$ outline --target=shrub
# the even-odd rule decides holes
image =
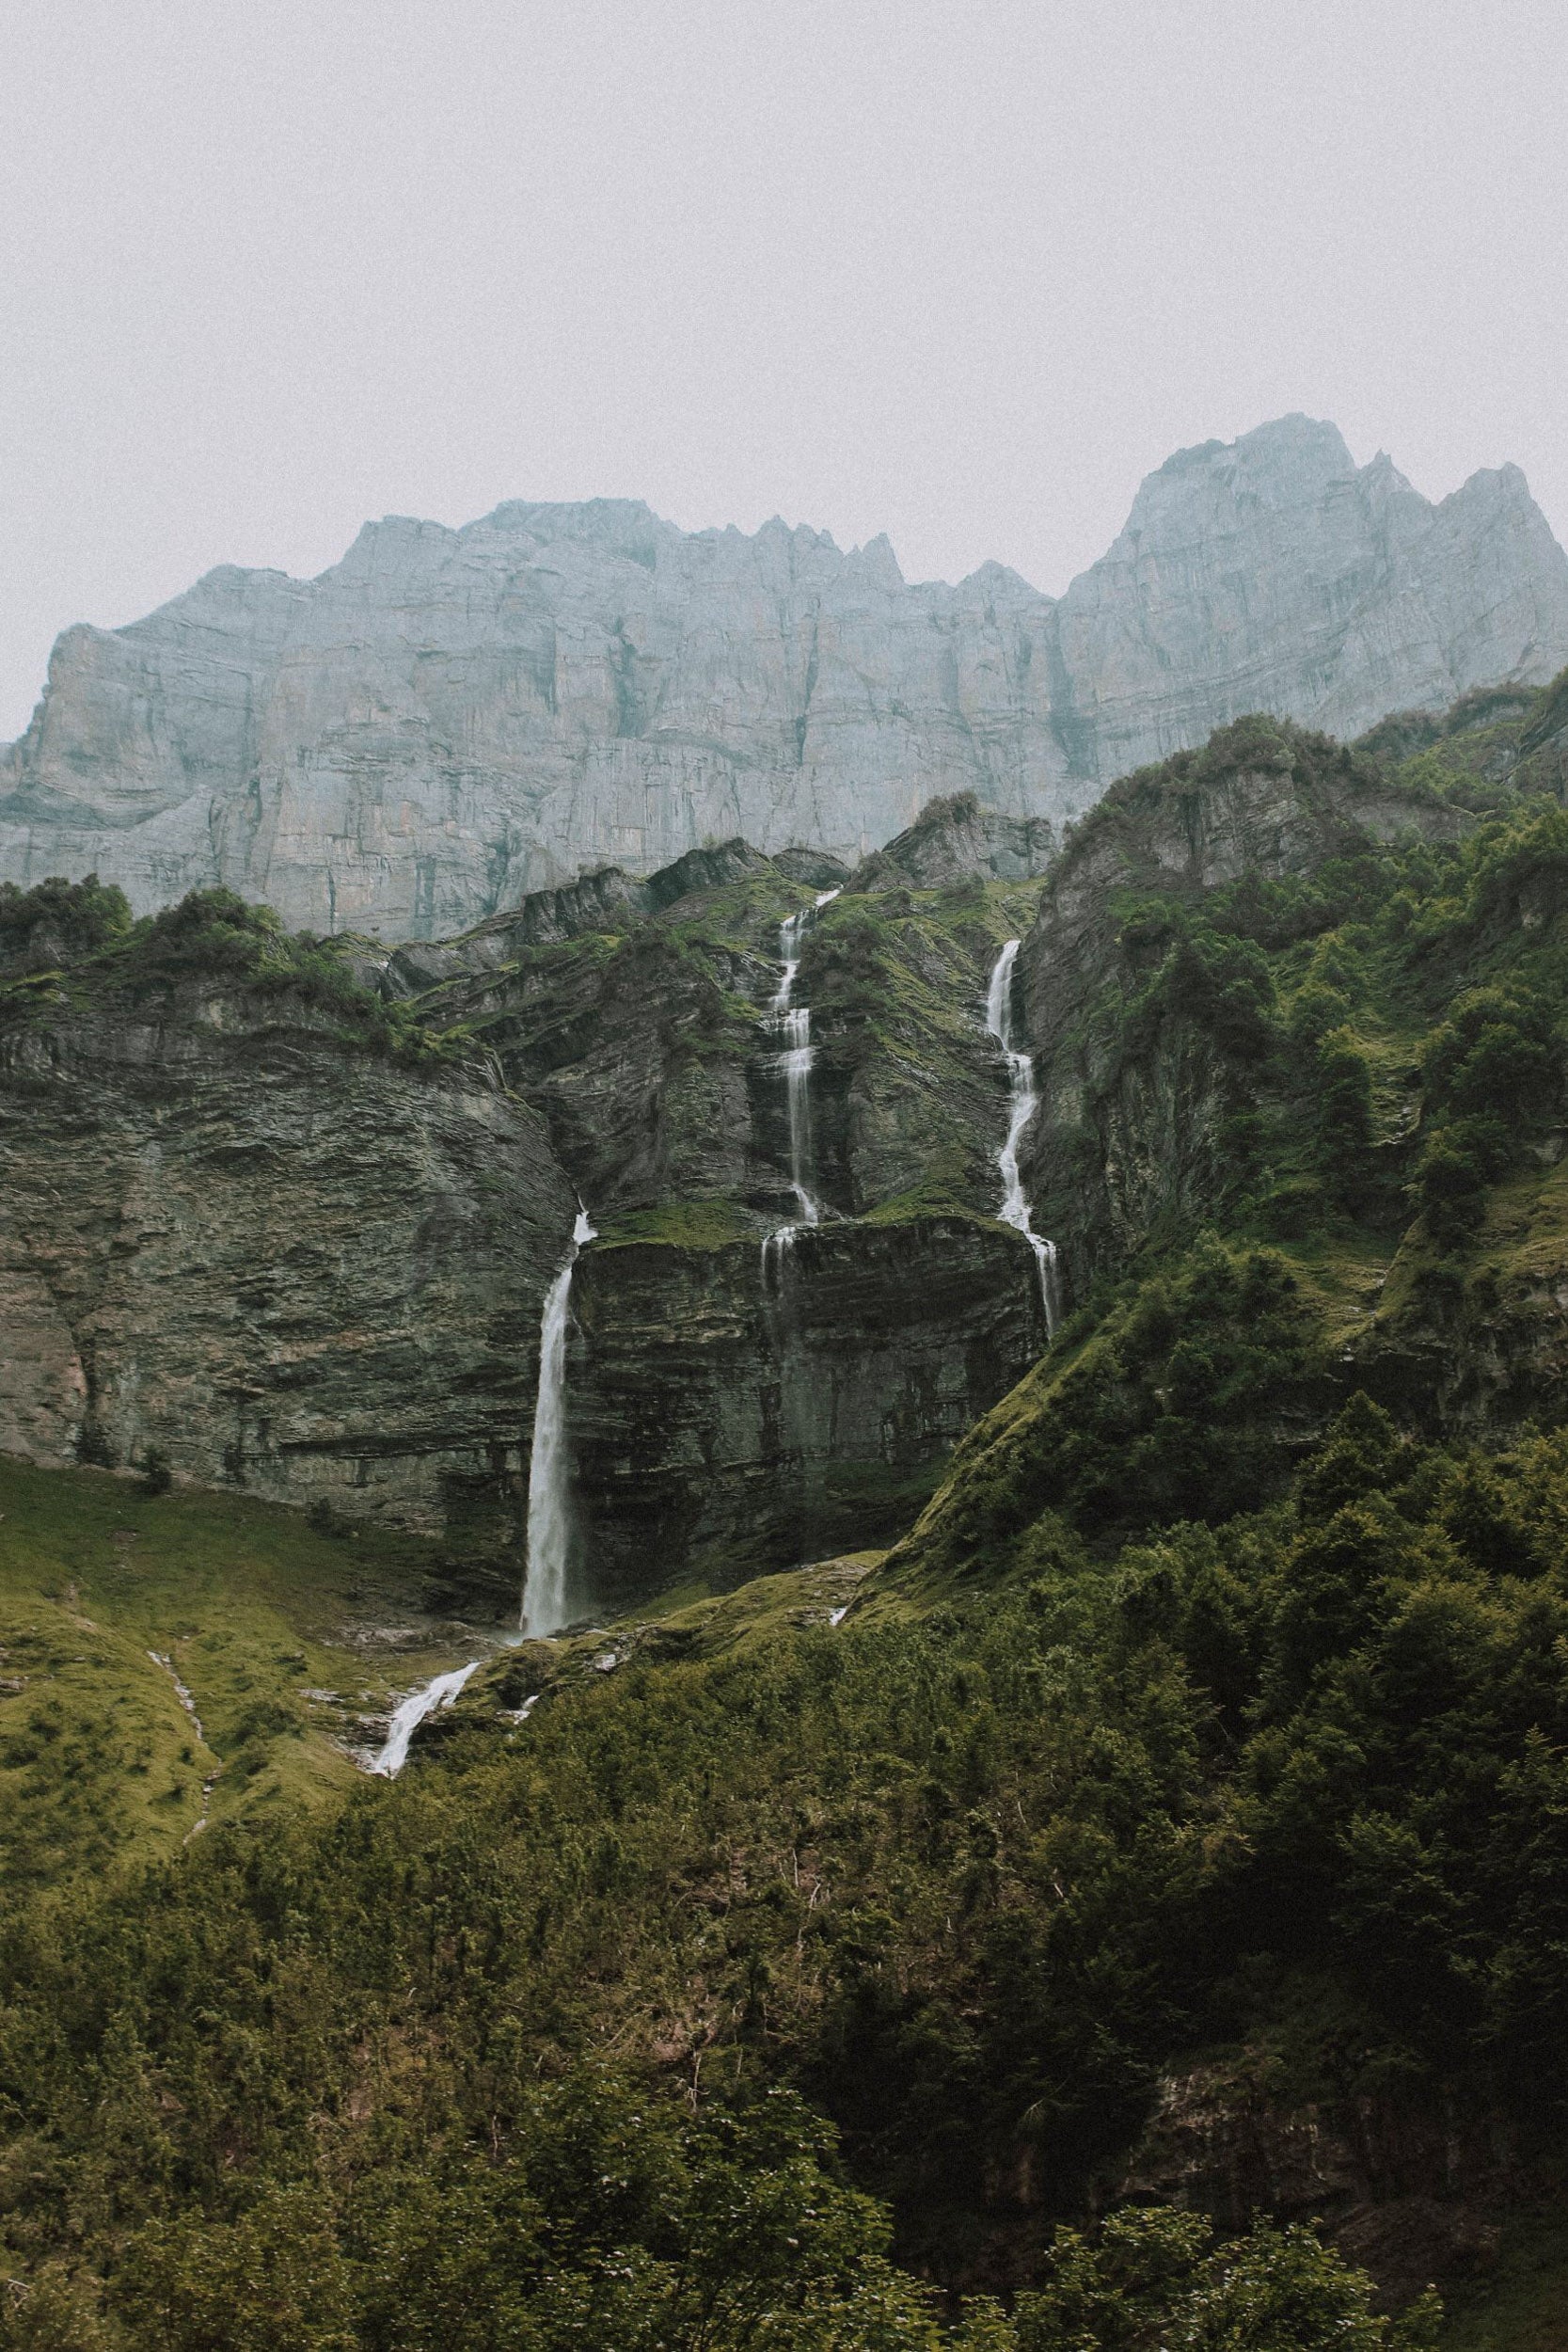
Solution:
[[[160,1447],[153,1446],[143,1449],[140,1466],[142,1490],[150,1496],[159,1496],[168,1492],[172,1485],[172,1469],[166,1453]]]
[[[76,884],[54,877],[24,892],[11,883],[0,883],[0,964],[16,961],[61,961],[94,951],[129,931],[132,913],[123,893],[116,886],[103,884],[95,872]]]
[[[1450,1248],[1463,1243],[1477,1230],[1484,1216],[1486,1188],[1508,1163],[1506,1136],[1495,1120],[1465,1119],[1438,1127],[1426,1141],[1417,1170],[1416,1196],[1430,1234],[1440,1248]]]
[[[1315,1152],[1325,1180],[1339,1198],[1354,1195],[1364,1180],[1372,1139],[1370,1068],[1366,1056],[1348,1028],[1329,1030],[1317,1050],[1315,1076],[1316,1125]]]
[[[1428,2352],[1435,2344],[1441,2308],[1430,2294],[1395,2321],[1376,2312],[1374,2282],[1302,2226],[1281,2229],[1261,2222],[1246,2236],[1214,2246],[1209,2222],[1193,2213],[1126,2208],[1109,2217],[1094,2244],[1074,2231],[1058,2232],[1048,2259],[1051,2275],[1043,2290],[1020,2296],[1016,2315],[1016,2352],[1131,2352],[1158,2345],[1168,2352]]]
[[[1474,990],[1457,1001],[1448,1019],[1430,1040],[1423,1059],[1429,1097],[1436,1104],[1461,1117],[1497,1117],[1515,1123],[1549,1108],[1560,1086],[1560,1052],[1549,1010],[1529,997],[1495,988]]]

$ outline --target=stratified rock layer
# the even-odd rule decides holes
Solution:
[[[475,1503],[507,1516],[528,1456],[541,1297],[564,1254],[576,1205],[537,1116],[478,1068],[423,1073],[340,1041],[319,1012],[215,989],[193,990],[142,1008],[53,1009],[0,1041],[0,1448],[43,1461],[139,1462],[157,1448],[180,1475],[300,1504],[315,1500],[434,1531],[463,1522]]]
[[[1475,684],[1547,678],[1568,656],[1568,568],[1515,468],[1482,473],[1433,507],[1382,458],[1357,471],[1336,428],[1296,417],[1175,456],[1145,483],[1116,545],[1055,603],[994,564],[957,586],[906,584],[885,538],[847,554],[810,529],[682,532],[634,502],[506,506],[460,531],[399,518],[367,526],[342,563],[312,581],[226,567],[131,628],[66,631],[32,726],[0,759],[0,877],[102,872],[144,910],[220,881],[317,930],[376,929],[388,939],[436,938],[606,863],[644,874],[706,841],[741,834],[765,851],[795,844],[852,863],[902,831],[931,796],[969,792],[1014,824],[1061,825],[1126,769],[1201,740],[1215,724],[1258,707],[1352,735],[1393,707],[1441,707]]]
[[[1028,1247],[1009,1230],[973,1219],[929,1216],[883,1226],[842,1222],[803,1231],[762,1263],[754,1244],[707,1250],[638,1243],[585,1253],[574,1300],[580,1326],[570,1370],[574,1432],[591,1586],[599,1603],[629,1598],[657,1580],[721,1561],[729,1571],[823,1556],[847,1546],[890,1539],[923,1502],[954,1442],[1021,1377],[1046,1343],[1042,1310]]]
[[[110,892],[57,884],[0,904],[0,1452],[135,1467],[159,1450],[181,1477],[442,1533],[452,1549],[454,1606],[493,1609],[516,1594],[544,1295],[564,1258],[580,1198],[600,1231],[578,1259],[571,1290],[566,1420],[575,1466],[582,1606],[632,1601],[689,1570],[722,1581],[893,1534],[930,1486],[957,1437],[1021,1376],[1046,1341],[1033,1262],[1014,1232],[990,1219],[1006,1080],[979,1020],[987,970],[1034,892],[974,878],[912,902],[908,890],[827,906],[806,935],[797,985],[820,1009],[818,1229],[762,1247],[798,1211],[773,1002],[781,924],[820,894],[735,839],[644,878],[602,871],[446,942],[308,947],[232,901],[196,901],[133,931]]]

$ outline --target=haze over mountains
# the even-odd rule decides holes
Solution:
[[[78,626],[61,635],[33,723],[0,757],[0,879],[101,873],[144,911],[214,882],[274,904],[290,924],[418,938],[444,934],[606,861],[646,873],[705,840],[740,834],[766,851],[797,842],[851,860],[890,839],[932,795],[969,789],[1006,814],[1061,825],[1130,769],[1195,744],[1239,712],[1262,709],[1351,737],[1394,707],[1441,707],[1479,684],[1545,681],[1568,660],[1568,564],[1515,467],[1480,472],[1437,505],[1419,496],[1384,455],[1357,469],[1335,426],[1295,416],[1175,455],[1146,481],[1108,553],[1054,600],[994,564],[956,586],[906,583],[885,537],[847,554],[810,528],[684,532],[632,501],[502,508],[460,530],[399,517],[367,525],[342,562],[312,581],[224,566],[147,619],[115,631]]]

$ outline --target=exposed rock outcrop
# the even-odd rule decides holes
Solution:
[[[1497,2254],[1499,2215],[1520,2201],[1524,2169],[1504,2120],[1437,2114],[1430,2104],[1387,2093],[1304,2100],[1284,2095],[1269,2079],[1280,2070],[1265,2054],[1246,2050],[1163,2079],[1153,2115],[1115,2198],[1187,2206],[1210,2213],[1224,2231],[1243,2232],[1260,2210],[1289,2221],[1317,2221],[1348,2259],[1370,2271],[1393,2307],[1406,2303],[1432,2281],[1486,2267]]]
[[[43,1461],[137,1462],[157,1448],[180,1474],[295,1504],[317,1500],[438,1533],[484,1513],[491,1541],[504,1540],[531,1429],[540,1300],[563,1254],[576,1205],[537,1116],[479,1066],[420,1069],[344,1042],[333,1021],[312,1007],[196,984],[151,1003],[73,1009],[65,993],[0,1040],[0,1448]]]
[[[638,875],[737,832],[766,851],[791,844],[851,863],[908,827],[927,799],[971,791],[1005,819],[1061,826],[1126,769],[1201,740],[1214,725],[1257,707],[1351,734],[1394,707],[1442,707],[1472,685],[1547,678],[1568,655],[1568,567],[1514,468],[1480,475],[1433,507],[1383,459],[1356,470],[1336,428],[1296,417],[1176,455],[1145,483],[1116,545],[1056,602],[994,564],[957,586],[906,584],[885,538],[847,554],[810,529],[684,533],[635,502],[506,506],[460,531],[398,518],[367,526],[344,560],[312,582],[226,567],[130,628],[66,631],[32,725],[0,758],[0,874],[21,881],[98,869],[145,909],[219,882],[320,930],[375,930],[389,940],[440,937],[607,862]]]
[[[927,803],[912,826],[856,867],[850,887],[862,894],[895,888],[937,889],[974,876],[1018,881],[1043,875],[1058,844],[1055,829],[1045,819],[1010,818],[986,806],[972,792]]]
[[[577,1263],[566,1418],[577,1456],[584,1591],[597,1606],[639,1597],[693,1563],[721,1581],[891,1533],[921,1500],[955,1438],[1021,1375],[1045,1341],[1033,1263],[1014,1233],[990,1220],[1006,1084],[979,1010],[999,932],[1022,920],[1006,884],[879,897],[810,932],[799,987],[819,1009],[815,1182],[827,1223],[764,1264],[763,1240],[797,1213],[778,1038],[766,1014],[778,988],[780,919],[812,907],[812,890],[737,840],[641,878],[603,871],[450,940],[388,949],[356,937],[326,952],[233,900],[197,900],[133,931],[113,891],[58,884],[0,900],[0,1447],[40,1459],[136,1462],[157,1448],[188,1478],[443,1532],[461,1558],[467,1608],[515,1594],[544,1294],[564,1257],[579,1197],[601,1231]]]
[[[726,1578],[892,1537],[922,1504],[954,1442],[1020,1378],[1045,1343],[1043,1317],[1031,1257],[1021,1236],[975,1219],[924,1217],[883,1226],[838,1222],[802,1232],[764,1269],[753,1242],[705,1250],[649,1242],[585,1251],[574,1289],[579,1327],[570,1375],[585,1550],[594,1597],[603,1605],[629,1600],[661,1579],[719,1565]]]
[[[1109,986],[1130,1003],[1148,976],[1137,930],[1124,922],[1128,894],[1144,893],[1193,905],[1208,891],[1249,874],[1261,880],[1306,873],[1365,842],[1411,835],[1453,841],[1475,821],[1464,809],[1402,787],[1373,760],[1320,738],[1255,719],[1218,732],[1203,751],[1123,779],[1078,829],[1048,879],[1036,920],[1020,951],[1017,980],[1028,1033],[1036,1041],[1041,1111],[1024,1140],[1025,1182],[1041,1227],[1063,1247],[1069,1281],[1080,1293],[1092,1273],[1120,1267],[1164,1221],[1196,1222],[1214,1212],[1225,1157],[1221,1128],[1236,1105],[1209,1029],[1173,1018],[1143,1052],[1129,1056],[1095,1031],[1089,1009]]]

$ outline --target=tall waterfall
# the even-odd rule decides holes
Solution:
[[[840,894],[836,888],[818,894],[812,907],[785,919],[780,927],[781,984],[768,1009],[766,1025],[782,1041],[778,1062],[784,1077],[788,1118],[790,1180],[799,1210],[796,1219],[768,1237],[763,1246],[764,1276],[789,1248],[799,1228],[816,1226],[821,1209],[809,1185],[813,1168],[810,1079],[814,1055],[809,1007],[794,1007],[792,999],[805,932],[820,909]]]
[[[579,1205],[569,1257],[546,1295],[542,1319],[539,1373],[528,1491],[527,1560],[520,1617],[522,1633],[535,1638],[553,1633],[569,1620],[568,1585],[572,1527],[566,1420],[566,1349],[570,1288],[576,1259],[582,1245],[594,1237],[595,1230]]]
[[[1034,1252],[1038,1268],[1048,1337],[1053,1335],[1058,1316],[1058,1285],[1055,1245],[1035,1233],[1019,1168],[1019,1145],[1038,1105],[1031,1055],[1015,1047],[1012,996],[1013,971],[1021,943],[1015,938],[1005,945],[990,976],[985,1025],[1004,1051],[1008,1070],[1010,1093],[1009,1122],[1006,1139],[996,1158],[1005,1191],[999,1216],[1024,1235]]]

